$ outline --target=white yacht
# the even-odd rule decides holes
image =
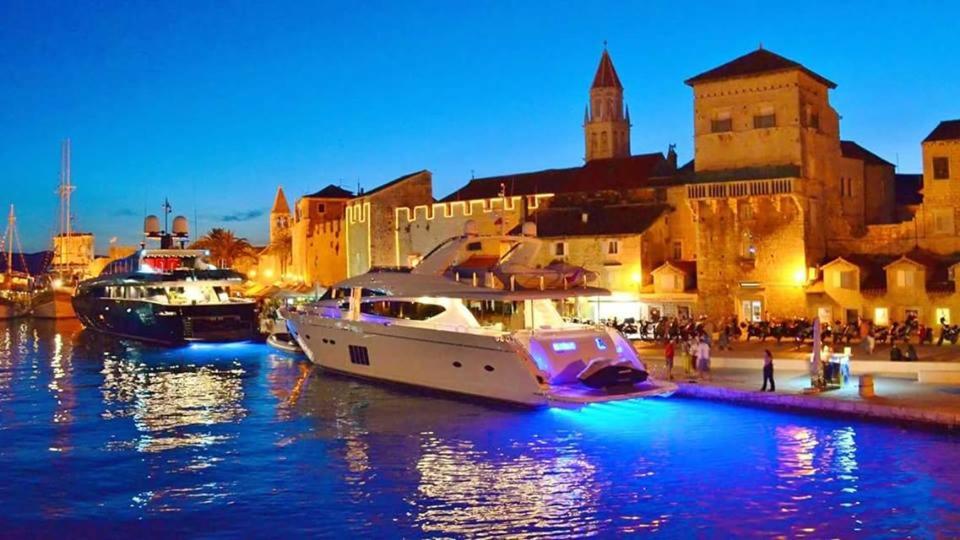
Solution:
[[[446,240],[413,268],[374,269],[334,285],[316,304],[282,311],[290,331],[310,360],[324,369],[348,375],[533,406],[587,403],[671,394],[677,386],[652,379],[627,338],[607,327],[566,322],[557,306],[575,304],[577,298],[610,294],[604,290],[586,286],[590,276],[582,268],[559,264],[537,269],[532,263],[540,247],[533,224],[525,224],[523,236],[478,236],[470,223],[466,234]],[[492,251],[503,256],[482,255]],[[548,282],[560,287],[547,288]]]

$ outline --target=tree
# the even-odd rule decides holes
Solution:
[[[214,228],[191,245],[193,248],[210,250],[211,259],[217,261],[218,267],[231,268],[237,260],[247,256],[254,256],[254,249],[246,238],[238,237],[229,229]]]

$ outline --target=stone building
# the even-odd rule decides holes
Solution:
[[[356,196],[319,192],[298,202],[294,224],[293,270],[307,280],[327,284],[341,275],[357,275],[374,266],[414,265],[439,243],[464,231],[468,223],[482,233],[518,232],[524,222],[533,221],[545,243],[538,262],[543,265],[561,261],[584,266],[598,276],[596,284],[614,292],[607,300],[593,299],[592,318],[704,314],[715,318],[732,315],[748,320],[770,317],[815,316],[845,322],[861,316],[893,321],[915,313],[929,324],[960,309],[953,279],[960,239],[956,226],[960,187],[960,120],[943,122],[923,141],[923,175],[900,174],[891,163],[856,142],[840,138],[840,118],[829,99],[836,84],[803,65],[761,48],[684,81],[693,91],[694,158],[679,168],[675,151],[631,154],[630,115],[624,101],[624,90],[609,53],[604,49],[591,86],[583,123],[584,163],[579,166],[472,179],[438,202],[433,198],[430,172],[412,173]],[[341,207],[343,225],[335,227]]]
[[[269,233],[269,244],[259,253],[256,275],[259,281],[266,283],[281,281],[288,278],[291,262],[291,217],[290,208],[282,188],[279,186],[270,212]]]
[[[347,259],[346,264],[346,274],[350,276],[361,274],[376,266],[393,266],[400,265],[397,248],[399,231],[397,208],[423,206],[432,204],[434,200],[432,194],[432,176],[429,171],[423,170],[397,178],[366,193],[362,192],[347,202],[345,210]]]
[[[314,193],[305,195],[295,202],[291,231],[291,264],[290,273],[306,284],[328,286],[346,278],[346,230],[344,219],[346,205],[353,196],[351,192],[334,185],[329,185]]]

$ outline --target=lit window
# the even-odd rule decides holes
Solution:
[[[951,324],[950,313],[950,308],[936,308],[936,322],[939,324],[944,324],[948,325]]]
[[[888,308],[884,307],[877,307],[874,311],[874,319],[873,323],[878,326],[887,326],[889,323],[889,312]]]
[[[948,179],[950,175],[949,172],[949,161],[947,157],[934,157],[932,161],[933,163],[933,175],[934,179]]]
[[[555,352],[568,352],[576,350],[576,345],[574,342],[564,341],[559,342],[554,342],[550,345]]]
[[[673,260],[682,260],[683,256],[682,241],[673,241]]]
[[[914,276],[915,272],[912,270],[897,270],[896,275],[896,280],[897,286],[902,288],[914,286]]]
[[[615,255],[619,254],[619,240],[609,240],[607,246],[607,253],[610,255]]]
[[[757,250],[753,235],[748,231],[744,231],[741,241],[741,257],[748,259],[755,259],[757,255]]]
[[[598,350],[602,351],[607,349],[607,346],[601,337],[596,337],[595,340],[596,346]]]

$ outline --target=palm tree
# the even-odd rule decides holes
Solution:
[[[214,228],[191,245],[193,248],[209,250],[212,259],[218,261],[218,266],[228,268],[233,266],[234,262],[245,256],[253,255],[254,249],[246,238],[238,237],[229,229]]]

